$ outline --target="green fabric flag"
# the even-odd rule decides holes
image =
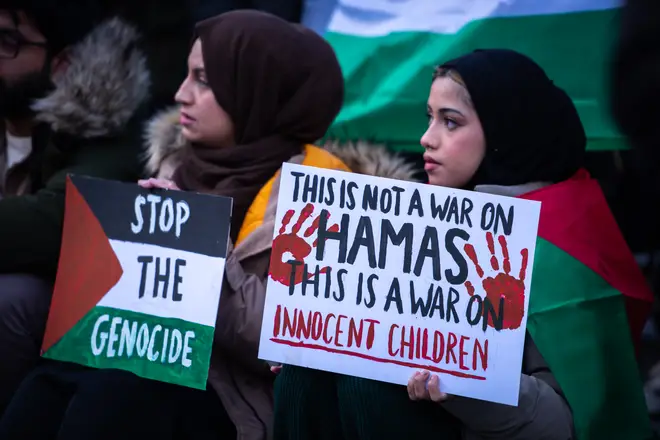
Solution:
[[[562,387],[573,410],[579,440],[594,439],[633,440],[650,438],[651,432],[635,356],[634,341],[638,340],[653,298],[641,272],[620,233],[599,186],[586,172],[580,172],[573,179],[524,195],[526,199],[541,201],[542,205],[531,290],[528,329]]]
[[[607,92],[611,42],[615,36],[618,0],[493,0],[473,1],[451,0],[340,0],[330,21],[326,37],[336,50],[346,81],[345,106],[327,136],[345,141],[359,139],[384,143],[397,150],[419,151],[419,141],[426,127],[426,104],[433,66],[478,48],[510,48],[528,55],[542,66],[551,78],[572,97],[586,130],[591,150],[610,150],[624,148],[624,143],[609,116]]]

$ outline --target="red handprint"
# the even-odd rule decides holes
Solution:
[[[499,236],[498,241],[502,250],[503,257],[502,266],[503,271],[500,271],[500,265],[498,259],[495,255],[495,246],[492,232],[487,232],[486,237],[489,250],[491,254],[490,264],[493,270],[498,272],[495,277],[484,277],[484,271],[480,265],[474,247],[470,244],[465,244],[464,250],[474,265],[478,275],[482,280],[483,290],[498,314],[503,312],[498,310],[501,298],[504,298],[504,311],[502,329],[516,329],[520,327],[524,316],[525,294],[525,280],[528,263],[528,249],[522,249],[520,253],[522,258],[518,280],[510,274],[511,267],[508,248],[505,236]],[[475,289],[471,282],[467,281],[465,286],[470,296],[475,295]],[[493,316],[489,313],[488,325],[494,328]],[[487,312],[484,307],[484,318]]]
[[[317,240],[315,240],[311,246],[304,238],[298,235],[303,225],[310,217],[314,210],[314,206],[310,203],[303,208],[297,221],[292,228],[291,233],[285,233],[287,227],[295,213],[293,209],[287,211],[282,220],[282,224],[278,235],[273,242],[272,247],[269,276],[275,281],[287,286],[291,286],[291,275],[292,267],[287,261],[295,260],[303,264],[296,266],[293,284],[300,284],[303,280],[303,276],[305,260],[310,254],[313,248],[317,246]],[[304,233],[304,237],[308,238],[317,231],[319,227],[320,218],[318,215]],[[340,227],[336,224],[327,229],[331,232],[338,232]],[[328,266],[320,269],[320,273],[327,273]],[[289,252],[292,255],[284,261],[284,255]],[[308,279],[312,277],[313,273],[308,275]],[[310,266],[309,271],[315,272]]]

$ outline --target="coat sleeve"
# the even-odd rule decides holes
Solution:
[[[223,352],[231,356],[250,370],[259,374],[272,375],[267,362],[258,359],[258,352],[266,292],[266,280],[262,277],[246,272],[243,267],[230,250],[225,263],[225,276],[216,324],[215,337],[215,342]],[[267,267],[269,256],[268,251],[256,257],[263,261],[263,266]]]
[[[129,146],[107,145],[82,151],[74,157],[69,162],[46,181],[44,187],[33,194],[0,199],[0,273],[26,273],[50,279],[54,279],[57,270],[62,234],[65,200],[65,184],[67,174],[75,174],[115,180],[134,180],[138,178],[139,164],[137,154],[138,150]]]
[[[443,407],[461,421],[465,427],[464,440],[526,440],[530,439],[541,440],[571,440],[575,439],[572,412],[558,385],[530,336],[526,335],[525,348],[519,395],[519,402],[517,407],[455,396],[443,403]]]

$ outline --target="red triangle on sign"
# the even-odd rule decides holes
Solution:
[[[110,244],[100,223],[79,191],[68,176],[66,188],[65,214],[61,249],[57,276],[44,338],[42,345],[42,352],[46,352],[80,321],[92,309],[121,278],[123,271],[121,265]]]

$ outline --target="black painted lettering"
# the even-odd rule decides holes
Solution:
[[[317,239],[318,242],[316,252],[316,257],[317,261],[323,261],[326,243],[329,240],[337,240],[339,243],[338,263],[342,263],[346,262],[348,242],[348,233],[350,218],[348,214],[343,214],[342,217],[340,227],[338,232],[328,231],[328,222],[329,214],[328,210],[323,209],[319,215],[319,225]]]
[[[470,216],[471,211],[472,211],[474,206],[472,201],[467,198],[463,198],[462,203],[461,212],[461,216],[460,225],[467,223],[470,228],[472,227],[472,222]]]
[[[444,221],[446,216],[449,211],[449,208],[452,197],[448,195],[445,199],[443,205],[439,204],[436,200],[436,194],[432,193],[431,196],[431,202],[430,200],[432,218],[437,220]]]
[[[377,267],[373,229],[370,217],[362,216],[358,222],[355,239],[348,254],[347,263],[350,264],[354,264],[358,253],[361,247],[365,247],[367,252],[368,264],[372,269]]]
[[[383,188],[381,192],[380,201],[380,211],[385,214],[388,214],[392,208],[393,198],[391,190],[387,188]]]
[[[437,228],[428,226],[425,229],[424,234],[413,272],[416,276],[420,276],[426,259],[430,257],[432,264],[433,277],[435,281],[441,281],[442,279],[441,272],[440,251]]]
[[[395,247],[404,244],[404,251],[403,272],[409,274],[411,270],[412,250],[414,228],[412,223],[404,223],[398,233],[394,228],[389,220],[385,218],[381,222],[381,231],[378,262],[378,268],[385,269],[387,261],[387,257],[388,243],[392,243]]]
[[[300,194],[300,178],[304,176],[305,176],[305,174],[301,172],[292,171],[291,174],[294,178],[293,202],[297,202],[299,198]]]
[[[146,284],[146,280],[148,268],[149,263],[153,262],[153,256],[139,256],[136,260],[140,263],[142,263],[140,283],[139,286],[139,298],[143,297],[145,293]]]
[[[371,186],[370,184],[366,184],[364,188],[362,204],[362,209],[366,211],[369,210],[378,210],[378,194],[379,188],[376,186]]]
[[[161,258],[156,256],[155,267],[154,282],[153,293],[153,297],[156,298],[159,292],[159,287],[162,282],[162,297],[167,299],[167,293],[169,285],[170,275],[170,258],[165,258],[165,272],[161,274],[160,268]]]
[[[411,197],[410,203],[407,215],[412,216],[413,211],[417,211],[417,214],[420,218],[424,216],[423,206],[420,195],[419,190],[415,189]]]
[[[341,269],[337,271],[338,292],[333,292],[333,296],[335,300],[340,302],[344,300],[345,296],[345,290],[344,277],[349,272],[345,269]]]
[[[346,204],[346,207],[350,210],[354,210],[356,206],[355,196],[355,192],[358,188],[358,187],[357,183],[350,181],[352,182],[348,182],[347,186],[347,190],[348,200]]]
[[[182,301],[183,294],[179,292],[179,286],[183,279],[181,275],[180,276],[181,267],[185,267],[187,263],[184,259],[175,259],[174,279],[172,299],[173,301],[178,302]]]
[[[452,269],[445,269],[445,275],[447,282],[453,285],[458,285],[462,284],[467,280],[468,274],[468,266],[467,261],[456,245],[455,239],[459,238],[466,242],[469,240],[470,236],[468,232],[457,228],[453,228],[448,230],[445,236],[445,247],[451,257],[452,257],[458,268],[458,273],[455,274]]]
[[[303,193],[302,198],[304,203],[316,203],[316,198],[318,190],[318,175],[314,175],[312,176],[306,175],[304,181]]]
[[[394,302],[400,315],[403,314],[403,306],[400,291],[400,286],[398,278],[394,278],[391,285],[385,302],[384,311],[388,312],[392,303]]]
[[[458,302],[460,300],[460,296],[458,291],[450,286],[447,298],[446,317],[448,323],[451,320],[452,316],[455,323],[459,323],[459,318],[455,306]]]
[[[400,215],[401,205],[401,195],[405,190],[405,189],[401,187],[394,186],[390,189],[395,193],[394,213],[397,217],[398,216]]]
[[[333,205],[335,200],[334,187],[336,183],[336,179],[332,177],[330,177],[327,181],[327,186],[328,192],[327,196],[324,201],[326,205],[331,206]]]
[[[316,265],[314,273],[310,274],[308,270],[310,268],[305,263],[303,271],[303,277],[301,283],[302,295],[306,296],[308,286],[311,285],[313,286],[313,293],[314,297],[318,298],[319,294],[320,286],[320,269],[319,265]]]

